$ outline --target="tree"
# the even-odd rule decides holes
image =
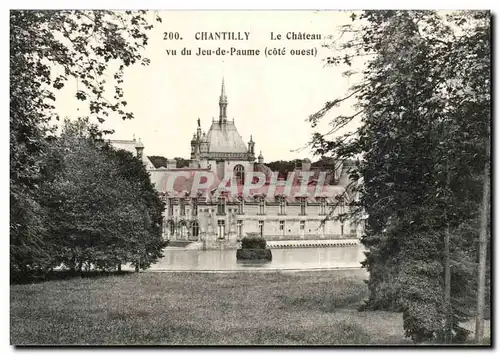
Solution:
[[[150,179],[149,173],[145,169],[142,163],[128,151],[110,149],[109,151],[119,163],[118,175],[121,179],[125,179],[131,183],[132,187],[130,193],[134,198],[135,201],[141,201],[143,205],[140,209],[143,224],[145,228],[145,232],[141,238],[138,245],[141,251],[140,264],[140,268],[144,269],[148,267],[162,256],[161,250],[167,245],[162,238],[162,226],[163,220],[162,213],[165,207]]]
[[[112,111],[126,118],[132,118],[133,114],[126,111],[121,87],[124,68],[135,63],[148,64],[149,60],[140,54],[140,49],[148,43],[146,31],[153,27],[146,20],[144,11],[133,12],[89,11],[78,10],[44,11],[14,10],[10,12],[10,218],[11,269],[27,272],[32,269],[44,268],[51,263],[45,243],[48,239],[44,211],[40,210],[39,190],[42,180],[39,163],[47,144],[47,137],[53,133],[54,126],[49,125],[50,120],[59,118],[55,109],[56,91],[64,87],[69,80],[76,80],[78,84],[75,94],[77,99],[89,102],[90,113],[102,122]],[[114,91],[106,90],[106,85],[114,82]]]
[[[167,166],[168,159],[162,156],[149,156],[150,161],[151,161],[155,168],[164,167],[166,168]],[[179,157],[175,157],[176,163],[176,167],[179,168],[189,167],[190,160]]]
[[[148,156],[148,158],[154,166],[156,168],[165,167],[166,169],[167,165],[167,158],[166,158],[162,156]]]
[[[345,97],[333,100],[310,118],[313,127],[327,112],[353,98],[356,102],[356,112],[351,115],[338,115],[332,120],[334,134],[355,117],[361,117],[361,127],[354,132],[335,138],[318,132],[313,136],[312,145],[320,156],[331,155],[336,161],[361,157],[358,163],[350,169],[350,177],[358,182],[355,186],[360,198],[352,204],[352,215],[368,214],[366,229],[361,242],[368,248],[364,265],[370,273],[368,283],[371,293],[367,307],[403,311],[405,332],[415,341],[463,341],[466,333],[458,324],[471,315],[471,296],[474,292],[474,248],[470,248],[475,233],[464,233],[468,224],[477,223],[481,181],[479,174],[486,159],[483,148],[487,130],[489,114],[489,13],[475,12],[451,14],[446,18],[433,11],[366,11],[360,17],[358,30],[353,26],[346,26],[340,31],[354,35],[340,46],[341,54],[327,58],[329,63],[349,66],[360,58],[368,58],[359,81]]]
[[[59,168],[42,186],[44,206],[49,211],[51,234],[55,236],[57,249],[57,263],[65,265],[71,269],[81,271],[84,267],[105,270],[112,270],[124,263],[140,264],[140,268],[145,268],[162,256],[161,252],[164,246],[161,227],[163,204],[150,181],[149,175],[140,161],[129,152],[116,150],[95,136],[99,133],[97,127],[90,125],[85,118],[74,122],[66,121],[61,137],[53,141],[46,156],[47,168],[57,162]]]
[[[270,162],[265,164],[274,172],[279,172],[279,177],[285,178],[287,177],[287,173],[293,171],[297,168],[301,168],[302,160],[298,159],[293,159],[295,160],[287,161],[282,161],[284,160]]]

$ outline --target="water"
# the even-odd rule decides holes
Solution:
[[[166,248],[164,254],[165,256],[157,263],[151,266],[150,270],[238,270],[261,269],[278,269],[282,270],[299,269],[303,270],[323,268],[328,269],[361,267],[360,262],[364,259],[363,246],[346,246],[344,247],[277,249],[272,249],[273,261],[265,263],[247,263],[237,262],[236,257],[236,250],[232,249],[218,250],[187,250],[176,248]]]

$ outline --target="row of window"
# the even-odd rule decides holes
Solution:
[[[237,220],[237,236],[242,237],[243,224],[243,220]],[[286,221],[283,220],[279,221],[279,230],[282,235],[286,234],[285,233],[285,222]],[[264,222],[265,221],[262,220],[258,221],[259,232],[261,236],[263,236],[264,226]],[[305,231],[305,221],[300,221],[299,228],[302,233],[306,232]],[[341,235],[345,234],[344,233],[344,226],[345,225],[341,224]],[[222,220],[223,221],[218,221],[221,222],[223,226],[224,225],[224,221]],[[324,224],[323,227],[324,229]]]
[[[184,199],[180,199],[179,205],[180,207],[180,215],[185,217],[186,213],[186,204]],[[197,216],[198,208],[198,200],[196,199],[192,199],[192,216]],[[173,201],[169,197],[168,202],[168,215],[173,215]]]
[[[193,221],[190,226],[190,228],[188,228],[187,224],[183,221],[182,221],[178,224],[177,225],[171,221],[168,221],[163,227],[168,229],[172,235],[176,233],[176,230],[178,230],[180,235],[182,236],[186,234],[189,234],[195,237],[198,237],[199,233],[199,225],[197,221]]]
[[[177,225],[169,221],[166,226],[172,235],[176,233],[176,229],[178,228],[180,238],[191,236],[197,238],[199,234],[199,225],[197,221],[193,221],[189,229],[184,221],[181,222]],[[219,238],[224,238],[225,234],[225,220],[217,220],[217,233]],[[238,237],[243,237],[243,220],[236,220],[237,233]],[[259,232],[260,236],[264,237],[264,221],[260,220],[258,223]],[[279,230],[281,235],[285,235],[285,221],[281,220],[279,223]],[[301,233],[305,233],[305,221],[300,221],[299,228]],[[345,234],[344,233],[344,226],[345,225],[341,224],[341,235]]]
[[[218,199],[217,210],[217,215],[226,215],[226,200],[222,197]],[[279,206],[278,215],[286,215],[286,200],[283,198],[279,198]],[[306,215],[307,206],[307,202],[305,198],[300,198],[300,215]],[[327,206],[326,199],[322,198],[320,201],[320,210],[319,214],[326,215],[327,211]],[[259,202],[258,213],[260,215],[265,215],[265,206],[266,206],[264,198],[260,198]],[[180,207],[180,215],[185,217],[186,213],[186,204],[184,199],[180,199],[179,205]],[[198,207],[197,209],[198,203],[197,199],[192,199],[192,215],[197,217]],[[168,199],[168,215],[173,215],[173,203],[172,199]],[[238,204],[237,211],[238,214],[244,214],[244,206],[243,202]]]

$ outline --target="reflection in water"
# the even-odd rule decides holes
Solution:
[[[302,269],[359,267],[360,263],[364,259],[363,246],[347,246],[343,247],[313,248],[272,249],[273,261],[265,263],[245,263],[237,262],[236,257],[236,250],[187,250],[172,248],[166,248],[164,254],[165,256],[157,263],[151,266],[151,270],[159,269],[176,270],[239,270],[255,268],[262,269]]]

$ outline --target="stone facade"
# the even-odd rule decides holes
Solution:
[[[204,241],[209,245],[213,245],[219,242],[227,242],[232,245],[236,244],[239,239],[249,234],[261,235],[267,240],[323,239],[355,238],[358,234],[357,228],[346,222],[341,223],[332,219],[324,220],[335,204],[322,202],[306,203],[305,212],[299,203],[286,204],[284,209],[277,203],[270,203],[258,201],[250,203],[232,203],[223,202],[222,206],[212,203],[206,203],[190,198],[183,199],[171,198],[167,200],[167,208],[165,212],[164,234],[166,239],[172,240],[195,241]],[[336,203],[336,208],[332,216],[345,212]]]
[[[144,153],[144,145],[139,141],[117,141],[117,146],[129,150],[136,149],[138,157],[143,160],[154,184],[165,203],[163,230],[164,238],[175,241],[201,241],[208,248],[224,245],[235,246],[239,239],[249,234],[261,235],[268,240],[331,239],[352,239],[360,236],[360,227],[326,217],[333,217],[346,212],[344,208],[349,199],[356,198],[345,193],[348,182],[346,164],[335,167],[328,175],[322,193],[313,197],[295,197],[289,194],[286,196],[278,194],[267,196],[265,191],[255,191],[252,195],[243,197],[240,190],[236,196],[214,195],[214,189],[207,189],[205,194],[190,194],[189,189],[197,172],[211,172],[221,180],[226,176],[234,176],[240,185],[248,173],[261,172],[266,176],[266,187],[273,183],[271,170],[265,165],[262,153],[255,159],[255,143],[251,137],[246,145],[232,121],[227,121],[227,107],[228,103],[223,80],[219,103],[220,111],[218,120],[212,120],[211,127],[207,133],[202,131],[200,118],[191,142],[191,159],[189,167],[177,168],[175,160],[169,160],[167,166],[155,169]],[[294,188],[301,184],[301,173],[310,171],[312,178],[312,189],[319,180],[319,169],[313,170],[309,159],[304,159],[293,181]],[[170,174],[183,174],[187,176],[182,182],[169,188],[165,182]],[[280,180],[277,185],[283,186],[284,182]]]

